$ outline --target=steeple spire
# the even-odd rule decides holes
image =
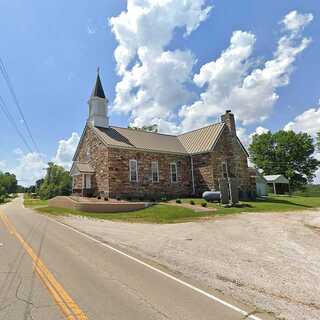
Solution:
[[[94,88],[93,89],[91,96],[89,100],[89,113],[88,122],[92,124],[93,126],[107,128],[109,127],[108,108],[108,101],[105,95],[100,78],[99,71],[99,67],[97,70],[97,76]]]
[[[105,95],[100,78],[99,71],[100,70],[98,66],[97,71],[97,76],[95,85],[92,92],[91,97],[95,97],[104,98],[104,99],[106,98]]]

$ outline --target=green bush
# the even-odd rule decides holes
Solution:
[[[201,204],[202,207],[207,207],[207,202],[204,202],[202,203]]]
[[[194,200],[190,200],[190,204],[192,205],[196,205],[195,204]]]
[[[181,204],[183,202],[179,199],[177,199],[176,202],[177,204]]]
[[[5,203],[6,200],[6,196],[4,195],[0,195],[0,204]]]
[[[45,178],[41,184],[38,191],[41,199],[45,200],[50,199],[56,196],[67,196],[71,194],[72,184],[72,179],[68,172],[62,167],[54,164],[52,162],[48,163],[47,173]]]

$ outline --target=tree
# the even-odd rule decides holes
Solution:
[[[15,175],[7,172],[5,173],[0,172],[0,185],[2,194],[7,194],[16,193],[17,191],[17,180]]]
[[[317,141],[316,139],[316,145],[319,152],[320,152],[320,130],[317,134],[317,139],[316,137]]]
[[[270,132],[254,136],[252,143],[249,148],[250,158],[255,165],[263,170],[265,175],[282,174],[288,178],[292,189],[298,189],[304,187],[308,182],[312,182],[320,162],[312,156],[315,150],[314,142],[311,136],[306,133],[296,133],[292,131],[284,131],[282,130],[275,133]]]
[[[52,198],[56,196],[67,195],[71,195],[72,185],[72,179],[68,172],[64,168],[53,163],[49,161],[46,175],[42,184],[41,181],[37,181],[40,186],[39,193],[41,199],[48,199]]]
[[[137,127],[129,125],[128,128],[134,130],[150,132],[157,133],[158,131],[158,125],[156,124],[151,124],[153,125],[148,125],[140,127]]]
[[[39,193],[41,187],[44,182],[44,181],[43,177],[42,179],[37,180],[35,184],[35,187],[36,193]]]

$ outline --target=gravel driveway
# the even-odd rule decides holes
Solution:
[[[290,319],[303,320],[320,319],[320,211],[306,212],[282,213],[255,213],[236,215],[197,222],[163,225],[120,223],[76,217],[63,218],[65,222],[81,230],[115,244],[121,246],[146,258],[151,259],[204,284],[218,290],[239,301],[273,313],[280,319]]]

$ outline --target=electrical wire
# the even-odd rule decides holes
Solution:
[[[18,111],[25,126],[29,136],[37,152],[40,153],[38,146],[34,138],[29,125],[25,117],[19,101],[17,96],[5,65],[3,61],[0,56],[0,71],[8,87]]]
[[[28,150],[28,151],[33,152],[33,151],[29,144],[19,129],[15,121],[15,120],[9,111],[9,110],[7,107],[5,102],[1,96],[0,97],[0,108],[4,114],[7,119],[13,127],[16,132]]]

